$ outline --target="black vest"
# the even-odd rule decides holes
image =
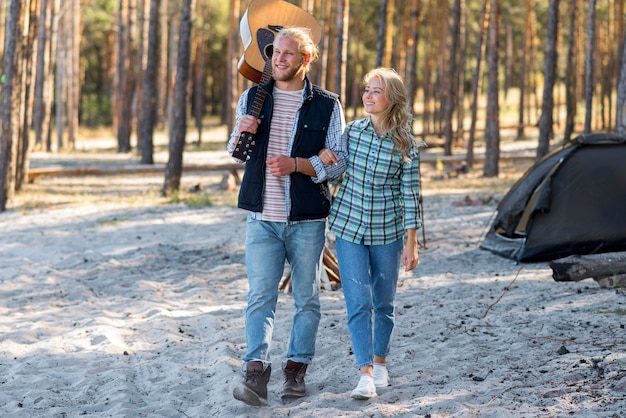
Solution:
[[[319,151],[324,148],[331,116],[338,96],[319,87],[311,84],[307,78],[305,82],[306,95],[301,108],[294,140],[292,147],[291,157],[309,158],[314,155],[318,155]],[[244,175],[240,189],[238,207],[244,209],[255,212],[263,212],[263,191],[265,180],[266,157],[273,104],[272,94],[275,80],[271,79],[269,83],[261,87],[257,86],[251,88],[248,94],[248,109],[251,109],[257,89],[262,87],[268,92],[260,113],[261,122],[255,135],[255,144],[250,156],[245,165]],[[292,173],[290,194],[291,204],[291,211],[288,215],[288,221],[300,221],[326,218],[329,214],[331,203],[331,196],[327,182],[317,184],[312,181],[310,176],[300,173]]]

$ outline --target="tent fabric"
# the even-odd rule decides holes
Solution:
[[[594,133],[579,136],[555,149],[534,165],[516,182],[498,205],[497,213],[480,247],[511,259],[527,262],[551,260],[575,254],[587,254],[626,250],[626,138],[607,133]]]

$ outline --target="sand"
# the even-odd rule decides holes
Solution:
[[[244,317],[247,287],[244,260],[245,212],[228,205],[193,208],[180,204],[155,205],[151,200],[95,202],[87,198],[83,204],[56,204],[28,210],[9,210],[0,214],[0,416],[15,417],[507,417],[626,417],[626,295],[624,290],[600,288],[592,279],[571,283],[555,282],[547,262],[522,265],[477,248],[503,193],[485,181],[481,188],[451,185],[448,180],[429,181],[425,175],[424,196],[426,246],[420,249],[420,264],[413,272],[401,274],[397,298],[397,323],[388,360],[391,386],[377,390],[380,396],[364,402],[348,397],[358,380],[347,329],[342,290],[321,289],[322,315],[315,358],[305,377],[309,396],[284,403],[280,397],[282,378],[279,364],[285,355],[293,306],[290,293],[280,294],[272,351],[275,368],[269,384],[269,407],[249,407],[233,399],[232,387],[241,377],[241,359],[245,352]],[[132,182],[136,188],[159,186],[161,177],[110,179],[56,179],[49,182],[101,182],[113,187]],[[187,180],[185,187],[212,176],[200,174]]]

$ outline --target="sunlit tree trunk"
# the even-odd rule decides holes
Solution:
[[[555,79],[557,60],[557,49],[556,49],[558,33],[558,14],[559,0],[550,0],[548,12],[545,49],[544,68],[544,82],[542,102],[542,112],[539,123],[539,137],[536,155],[536,160],[540,159],[548,153],[550,144],[550,139],[553,133],[553,117],[554,99],[553,92],[555,83]]]
[[[587,133],[591,132],[592,112],[594,91],[595,89],[594,68],[595,62],[595,28],[596,0],[589,0],[589,4],[587,28],[587,40],[585,74],[585,117],[584,132]]]
[[[445,140],[444,151],[444,155],[452,155],[453,128],[452,124],[453,120],[454,106],[456,99],[457,92],[456,90],[457,84],[455,80],[457,77],[457,55],[460,32],[461,12],[461,4],[460,0],[454,0],[452,12],[452,27],[450,32],[451,36],[451,40],[448,61],[448,74],[445,92],[444,115],[444,136]]]
[[[418,80],[417,74],[418,58],[418,50],[419,32],[421,13],[421,0],[411,0],[410,2],[411,6],[409,11],[410,13],[410,30],[407,47],[408,51],[407,78],[408,81],[407,88],[409,96],[409,105],[411,110],[414,110],[415,100],[417,92]]]
[[[531,33],[533,12],[533,0],[526,0],[525,5],[525,11],[524,28],[522,40],[522,56],[521,61],[519,64],[519,74],[518,83],[519,93],[518,114],[517,139],[521,139],[524,137],[525,127],[525,107],[527,91],[526,87],[527,83],[528,70],[527,62],[529,54],[530,43],[532,42],[532,37]]]
[[[620,66],[617,97],[616,112],[616,131],[619,135],[626,136],[626,34],[622,40],[621,64]]]
[[[35,66],[37,51],[37,25],[38,23],[37,12],[39,8],[39,0],[30,0],[24,2],[23,6],[25,9],[23,28],[22,43],[23,54],[22,61],[22,89],[20,102],[21,102],[19,117],[21,122],[17,150],[16,171],[15,190],[20,191],[27,178],[31,147],[30,134],[30,130],[32,122],[32,114],[34,90],[35,70]]]
[[[0,140],[0,211],[5,211],[7,204],[13,198],[15,191],[15,167],[17,151],[17,143],[19,135],[19,110],[20,86],[15,85],[21,80],[19,72],[19,61],[21,45],[19,41],[21,33],[20,23],[24,12],[21,0],[8,0],[5,30],[5,49],[3,74],[4,78],[4,84],[2,90],[2,130]]]
[[[499,105],[498,98],[499,94],[498,81],[498,59],[499,5],[498,0],[491,0],[490,11],[489,36],[488,73],[487,106],[487,111],[485,135],[486,152],[483,171],[484,177],[496,177],[499,172],[500,140],[499,123]]]
[[[471,169],[474,163],[474,149],[475,135],[477,115],[479,92],[481,88],[482,80],[482,58],[485,54],[485,46],[484,39],[488,29],[490,12],[490,0],[484,0],[480,18],[479,30],[477,34],[476,53],[476,67],[474,71],[472,82],[472,97],[469,136],[467,146],[467,160],[468,168]]]
[[[334,71],[334,90],[342,98],[346,98],[346,85],[345,81],[346,77],[346,65],[348,53],[347,49],[348,35],[349,16],[350,0],[338,0],[337,5],[337,25],[336,48]]]
[[[566,119],[564,135],[564,141],[569,141],[574,130],[574,126],[577,109],[577,79],[576,75],[578,70],[577,53],[576,51],[578,43],[577,17],[579,4],[579,0],[571,0],[570,9],[570,28],[568,42],[568,46],[566,70]]]
[[[149,24],[147,42],[147,50],[146,65],[143,74],[143,82],[141,106],[141,110],[139,115],[138,138],[138,147],[141,154],[141,164],[153,164],[154,160],[153,157],[154,145],[153,136],[156,119],[156,96],[157,82],[156,78],[157,70],[158,38],[159,9],[161,0],[150,0],[149,19]]]
[[[183,161],[183,155],[186,133],[186,126],[187,114],[186,116],[187,89],[189,78],[190,56],[191,16],[191,4],[192,0],[183,0],[183,5],[180,17],[180,33],[178,39],[178,52],[176,76],[173,93],[172,110],[172,123],[169,135],[169,158],[166,166],[165,175],[165,180],[163,188],[163,195],[168,196],[179,189],[182,175]]]

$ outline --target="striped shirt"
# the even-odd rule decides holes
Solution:
[[[303,90],[291,91],[287,91],[281,90],[275,87],[273,95],[274,101],[274,108],[271,121],[271,129],[269,134],[267,154],[267,158],[278,155],[289,155],[289,142],[294,124],[296,113],[292,110],[300,108],[303,101]],[[290,176],[275,176],[271,174],[269,169],[266,165],[265,174],[266,178],[263,199],[263,206],[262,221],[287,222],[286,199],[286,179]]]
[[[343,135],[347,145],[347,168],[339,190],[333,203],[329,220],[330,231],[340,238],[354,243],[368,245],[384,245],[403,238],[406,229],[413,228],[417,229],[422,226],[418,215],[419,193],[419,157],[417,144],[412,148],[409,161],[405,161],[400,154],[393,152],[394,144],[388,135],[380,137],[376,134],[369,117],[364,119],[349,123]]]

